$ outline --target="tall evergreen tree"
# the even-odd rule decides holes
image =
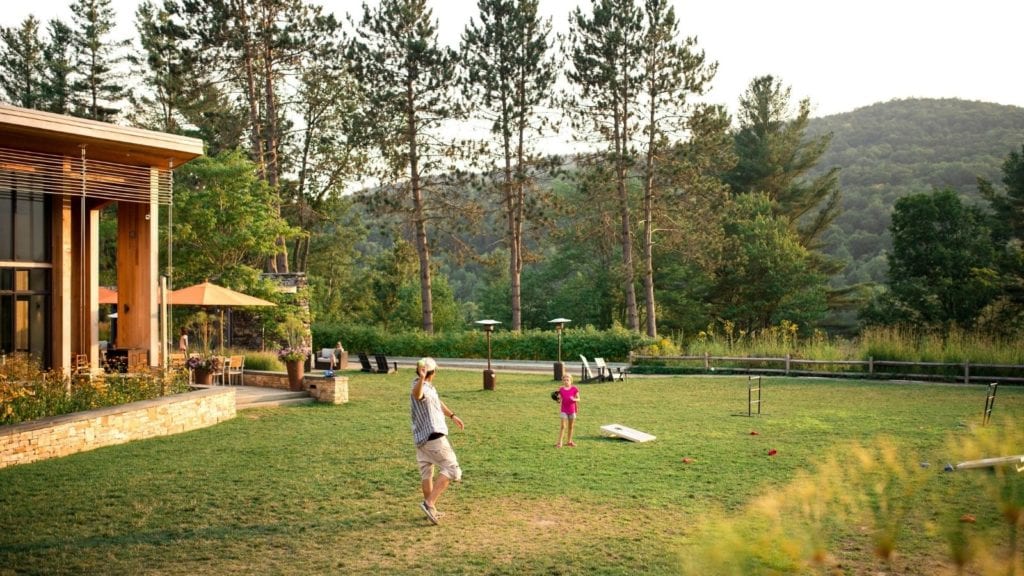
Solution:
[[[410,223],[419,262],[420,295],[423,330],[431,334],[434,329],[431,278],[431,259],[427,222],[443,210],[439,189],[430,187],[430,176],[446,168],[444,143],[440,142],[438,130],[443,122],[453,117],[452,96],[455,56],[451,50],[438,45],[437,24],[424,0],[382,0],[375,9],[364,4],[364,15],[349,49],[349,56],[354,74],[365,90],[367,102],[361,134],[380,154],[380,174],[384,183],[375,193],[380,205],[401,212]],[[401,198],[407,194],[408,204]]]
[[[75,81],[71,84],[75,107],[73,111],[76,115],[103,121],[109,121],[118,115],[128,93],[125,82],[118,68],[125,60],[125,50],[129,44],[127,40],[114,41],[110,38],[114,30],[116,13],[111,5],[111,0],[75,0],[71,6],[74,29],[72,41],[77,58],[75,62]]]
[[[990,208],[993,212],[992,226],[1001,277],[1001,287],[1005,310],[1000,311],[1000,318],[1004,324],[1014,318],[1024,318],[1024,144],[1019,152],[1011,150],[1002,167],[1004,188],[1000,190],[984,179],[979,179],[979,189],[983,197],[988,200]],[[1023,330],[1024,322],[1010,322],[1019,330]]]
[[[48,41],[44,47],[45,68],[43,90],[42,96],[45,103],[45,110],[61,114],[70,114],[73,106],[72,79],[75,68],[74,50],[73,43],[74,33],[70,27],[59,19],[52,19],[48,25]]]
[[[781,81],[769,75],[755,78],[741,98],[738,112],[739,128],[734,137],[738,164],[725,176],[734,193],[763,192],[772,200],[775,213],[785,218],[799,235],[802,245],[816,252],[820,248],[822,234],[839,212],[838,168],[833,168],[809,182],[804,178],[810,170],[817,165],[832,139],[830,134],[808,139],[807,129],[810,118],[810,100],[801,100],[794,116],[790,108],[791,88],[783,86]],[[817,264],[826,270],[830,267],[819,257]]]
[[[645,27],[641,47],[641,75],[639,89],[643,155],[642,177],[643,185],[642,223],[643,279],[647,336],[657,336],[657,319],[654,276],[654,247],[655,215],[663,212],[657,209],[662,191],[670,181],[657,177],[658,172],[665,169],[662,165],[670,161],[670,152],[674,144],[682,140],[687,132],[692,135],[700,133],[688,129],[694,104],[688,98],[706,93],[718,64],[706,64],[703,51],[697,51],[695,38],[679,39],[678,23],[674,10],[666,0],[646,0],[644,4]]]
[[[479,0],[480,22],[471,21],[462,36],[463,62],[468,71],[467,88],[481,107],[476,110],[491,120],[491,131],[498,139],[499,178],[506,222],[506,241],[509,252],[509,274],[511,298],[511,330],[518,331],[522,328],[521,278],[523,267],[523,237],[528,205],[527,191],[532,190],[530,137],[532,132],[542,132],[545,123],[537,110],[549,101],[556,76],[555,64],[549,50],[550,20],[542,20],[537,14],[538,0]]]
[[[257,0],[250,2],[235,0],[176,0],[192,36],[191,56],[212,84],[204,84],[200,87],[209,104],[219,104],[221,99],[214,88],[219,83],[231,86],[240,97],[248,112],[247,131],[250,143],[250,154],[259,168],[262,178],[279,194],[284,192],[281,185],[286,163],[283,155],[288,131],[291,96],[289,82],[298,83],[298,74],[334,43],[338,25],[333,16],[325,15],[322,7],[299,0]],[[268,258],[264,268],[267,272],[286,273],[290,270],[286,239],[279,237],[276,257]]]
[[[44,45],[40,37],[40,22],[31,14],[16,28],[0,28],[0,85],[9,101],[26,108],[38,108],[42,102],[42,97],[44,78]]]
[[[183,119],[183,110],[191,99],[188,87],[194,71],[190,65],[183,44],[187,36],[186,30],[165,7],[158,6],[153,0],[144,0],[136,10],[136,26],[139,36],[142,52],[129,58],[133,65],[142,71],[147,92],[137,95],[136,106],[144,114],[148,113],[152,120],[140,122],[162,131],[176,133],[180,132]]]
[[[626,310],[626,326],[632,330],[639,330],[639,324],[633,258],[633,238],[628,181],[635,158],[634,138],[637,127],[634,111],[641,80],[637,63],[643,52],[643,14],[633,0],[598,0],[593,3],[592,13],[587,15],[578,7],[570,14],[569,47],[569,66],[566,73],[577,94],[569,100],[567,108],[575,129],[595,136],[598,143],[604,147],[604,153],[598,161],[612,166],[618,210],[618,234],[621,251],[621,270]]]

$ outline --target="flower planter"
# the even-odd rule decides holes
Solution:
[[[195,384],[206,385],[212,385],[213,381],[213,371],[207,368],[195,368],[193,371],[193,380]]]
[[[288,376],[289,386],[289,390],[294,391],[303,391],[304,367],[304,362],[299,360],[295,360],[293,361],[287,361],[286,365]]]

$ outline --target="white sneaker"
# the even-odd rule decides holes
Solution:
[[[437,514],[433,507],[429,506],[425,501],[421,501],[420,508],[431,522],[436,525],[439,523],[438,515]]]

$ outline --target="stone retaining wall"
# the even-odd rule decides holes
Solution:
[[[236,413],[235,390],[229,387],[217,387],[101,409],[46,418],[0,428],[0,468],[55,457],[64,456],[101,447],[120,444],[135,440],[178,433],[210,426],[235,417]]]

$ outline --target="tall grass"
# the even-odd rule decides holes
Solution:
[[[929,331],[907,326],[865,328],[854,340],[830,337],[819,331],[803,336],[796,324],[784,321],[778,325],[755,331],[738,330],[729,320],[711,324],[690,341],[679,345],[690,355],[765,357],[784,357],[788,355],[797,358],[823,360],[884,360],[916,362],[1007,364],[1024,365],[1024,340],[1005,338],[959,328],[952,328],[944,332]]]

